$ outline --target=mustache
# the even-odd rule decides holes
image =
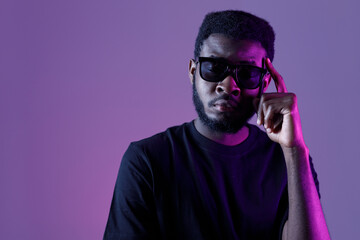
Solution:
[[[239,104],[239,103],[235,98],[230,95],[226,94],[224,94],[210,101],[208,104],[209,107],[213,106],[217,101],[222,100],[230,101],[234,103],[234,105],[238,106]]]

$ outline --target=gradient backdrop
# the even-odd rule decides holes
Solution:
[[[324,212],[333,239],[354,239],[360,235],[359,220],[360,211],[359,172],[360,167],[359,122],[360,54],[359,2],[355,0],[335,1],[240,0],[211,1],[207,0],[155,1],[31,0],[0,0],[0,239],[101,239],[104,231],[120,160],[130,141],[138,140],[195,117],[191,99],[191,87],[187,72],[198,28],[205,14],[212,10],[239,9],[249,11],[268,20],[276,31],[276,50],[274,64],[285,79],[288,89],[298,95],[304,134],[319,176]]]

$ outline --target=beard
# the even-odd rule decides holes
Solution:
[[[237,132],[247,123],[250,118],[254,115],[255,111],[251,101],[249,99],[245,99],[240,103],[238,103],[234,112],[227,112],[221,113],[220,119],[213,119],[208,116],[205,112],[204,104],[200,98],[198,93],[196,89],[195,80],[194,78],[193,85],[193,96],[192,96],[195,109],[198,115],[201,122],[211,130],[220,133],[231,133],[233,134]],[[224,95],[209,102],[208,106],[210,107],[218,100],[223,99],[228,100],[232,98],[228,95]]]

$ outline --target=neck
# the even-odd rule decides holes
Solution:
[[[249,130],[247,126],[243,126],[240,130],[235,133],[230,133],[216,132],[210,129],[205,125],[203,124],[199,118],[196,118],[194,122],[195,127],[199,133],[208,138],[216,142],[224,145],[231,146],[237,145],[241,143],[246,140],[246,139],[249,135]]]

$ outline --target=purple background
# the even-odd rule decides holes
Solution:
[[[104,231],[120,160],[130,141],[138,140],[195,117],[191,99],[191,87],[187,72],[189,59],[193,56],[193,47],[198,28],[205,14],[209,11],[227,9],[244,9],[269,20],[277,34],[274,65],[285,79],[288,89],[298,95],[304,135],[320,179],[323,206],[328,225],[333,239],[352,239],[359,235],[360,197],[358,182],[360,165],[359,128],[356,124],[360,117],[358,103],[360,52],[359,1],[270,1],[266,0],[226,1],[98,1],[0,0],[0,239],[101,239]]]

